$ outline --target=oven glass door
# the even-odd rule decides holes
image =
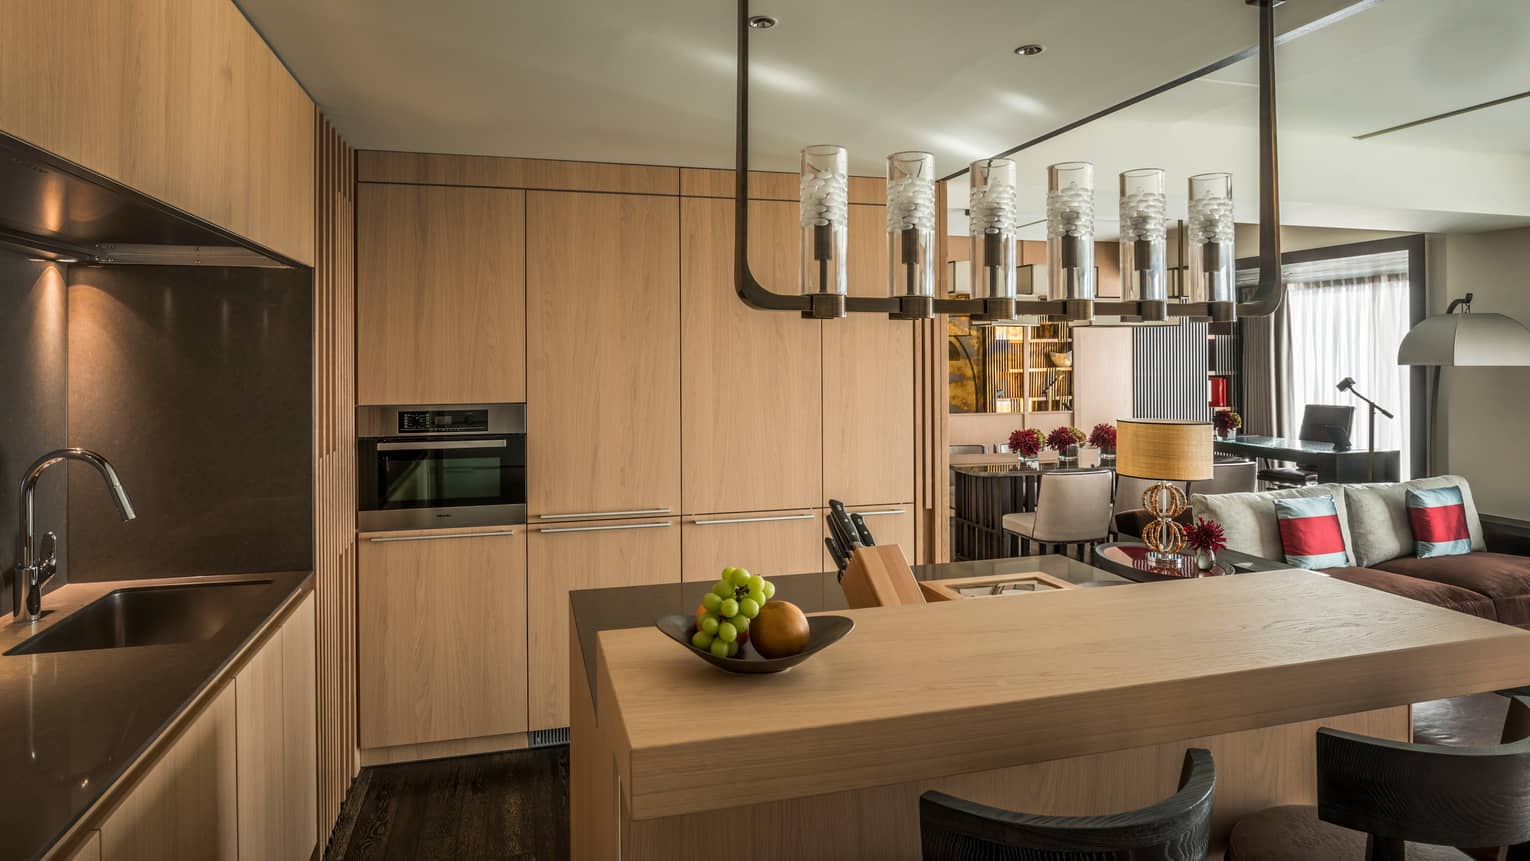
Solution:
[[[376,443],[375,468],[376,482],[374,498],[361,500],[373,510],[390,510],[471,506],[525,504],[525,455],[523,435],[497,435],[464,439],[436,440],[412,439],[405,441],[384,440]]]

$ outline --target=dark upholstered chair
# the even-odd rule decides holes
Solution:
[[[1347,405],[1333,405],[1309,404],[1304,407],[1302,421],[1298,435],[1298,440],[1316,442],[1331,442],[1328,427],[1333,426],[1344,428],[1346,432],[1352,432],[1354,407]],[[1288,487],[1302,486],[1315,482],[1318,476],[1315,468],[1299,465],[1291,468],[1271,468],[1258,470],[1258,480],[1267,484]]]
[[[1207,853],[1214,786],[1214,768],[1210,751],[1190,748],[1186,753],[1178,792],[1165,801],[1130,813],[1080,817],[1042,816],[1012,812],[969,802],[935,791],[925,792],[920,801],[921,841],[924,861],[1165,861],[1202,861]]]
[[[1505,847],[1508,861],[1530,860],[1530,698],[1521,690],[1512,692],[1499,746],[1449,747],[1375,739],[1323,728],[1317,736],[1318,805],[1273,807],[1240,821],[1232,830],[1227,861],[1306,861],[1310,859],[1365,859],[1369,861],[1462,861],[1474,857],[1497,858],[1497,850],[1463,851],[1448,847]]]

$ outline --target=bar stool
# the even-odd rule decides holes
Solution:
[[[1107,815],[1073,817],[1024,814],[978,804],[934,791],[925,792],[920,798],[920,824],[923,861],[1071,861],[1084,858],[1100,861],[1202,861],[1206,857],[1215,780],[1212,756],[1206,749],[1190,749],[1186,752],[1178,791],[1165,801],[1133,812]]]
[[[1530,697],[1520,690],[1505,692],[1511,699],[1500,745],[1491,747],[1451,747],[1380,740],[1324,728],[1317,732],[1318,805],[1272,807],[1237,822],[1230,836],[1227,861],[1305,861],[1309,859],[1365,859],[1369,861],[1462,861],[1474,857],[1498,858],[1497,850],[1467,852],[1449,847],[1507,847],[1507,861],[1530,860],[1530,738]]]
[[[1029,555],[1029,544],[1033,541],[1043,545],[1089,545],[1107,538],[1111,529],[1113,471],[1105,469],[1044,473],[1040,479],[1035,511],[1004,514],[1001,524],[1006,533],[1017,536],[1020,546],[1020,555]]]

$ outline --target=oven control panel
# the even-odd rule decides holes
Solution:
[[[485,409],[442,409],[438,410],[400,410],[397,414],[397,432],[401,434],[430,433],[462,433],[466,432],[481,433],[489,431],[489,411]]]

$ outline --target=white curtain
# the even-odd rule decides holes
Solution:
[[[1367,405],[1347,392],[1337,391],[1336,384],[1345,377],[1353,377],[1356,389],[1396,415],[1393,420],[1377,414],[1376,450],[1400,450],[1401,479],[1409,478],[1410,425],[1409,368],[1396,364],[1398,346],[1409,328],[1409,282],[1406,274],[1392,273],[1301,283],[1288,283],[1290,383],[1281,394],[1289,399],[1283,406],[1294,430],[1306,404],[1352,404],[1356,407],[1353,440],[1356,449],[1367,447]]]

